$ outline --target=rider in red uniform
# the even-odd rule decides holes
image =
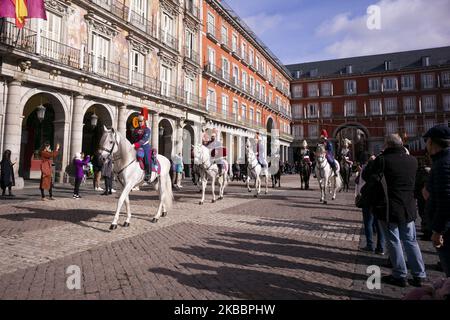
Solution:
[[[331,167],[333,171],[335,176],[337,176],[337,169],[334,157],[333,145],[328,139],[328,133],[324,128],[321,133],[321,142],[325,145],[326,157],[327,160]]]
[[[137,152],[137,156],[138,160],[144,164],[146,174],[145,179],[147,182],[151,177],[153,157],[154,159],[153,151],[150,144],[151,134],[151,129],[147,127],[144,115],[140,115],[138,118],[139,126],[134,130],[132,135],[133,139],[134,146]]]

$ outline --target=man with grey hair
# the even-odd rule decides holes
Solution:
[[[426,277],[425,268],[421,252],[416,237],[416,230],[415,221],[417,217],[417,211],[414,200],[415,178],[418,165],[417,160],[413,157],[407,154],[401,138],[398,134],[391,134],[386,137],[385,142],[385,149],[381,155],[377,157],[371,169],[363,173],[364,180],[368,181],[383,173],[386,181],[388,201],[382,195],[376,202],[373,211],[384,230],[392,268],[392,275],[383,277],[383,282],[402,287],[407,286],[407,278],[408,272],[402,247],[403,244],[407,258],[413,277],[409,282],[412,286],[422,286],[422,282]]]

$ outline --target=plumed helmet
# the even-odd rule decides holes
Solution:
[[[145,117],[143,115],[139,115],[138,117],[138,121],[140,122],[145,121]]]
[[[303,146],[304,148],[308,147],[308,144],[306,140],[303,141]]]
[[[328,138],[328,133],[324,128],[321,132],[321,136],[326,137],[324,138]]]

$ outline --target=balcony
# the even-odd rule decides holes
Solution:
[[[192,2],[185,1],[185,14],[192,17],[193,18],[198,22],[200,22],[200,11],[199,7],[198,7],[193,4],[193,0]]]
[[[192,63],[197,66],[200,66],[200,55],[195,51],[191,48],[186,46],[184,48],[184,52],[185,56],[184,57],[185,61],[191,62]]]
[[[208,38],[212,41],[217,44],[219,43],[218,34],[219,34],[214,24],[208,23],[207,24],[207,38]]]
[[[5,46],[8,51],[8,55],[11,55],[11,49],[22,51],[17,53],[25,56],[30,59],[34,59],[41,63],[45,63],[54,67],[58,66],[67,68],[79,73],[80,71],[91,77],[95,77],[99,80],[105,79],[118,85],[146,93],[153,96],[165,98],[170,101],[180,104],[186,104],[190,107],[199,110],[204,111],[204,104],[202,100],[196,96],[191,95],[188,102],[184,93],[181,89],[162,83],[155,78],[146,75],[129,69],[128,64],[115,63],[110,61],[105,57],[100,57],[86,51],[71,47],[44,37],[42,37],[38,42],[36,32],[24,27],[20,32],[13,22],[4,22],[3,27],[0,31],[0,49]]]
[[[178,39],[165,30],[161,29],[160,30],[160,42],[169,48],[178,52]]]

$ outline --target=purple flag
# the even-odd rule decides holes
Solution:
[[[15,2],[12,0],[0,0],[0,18],[8,17],[9,18],[14,18],[16,17],[15,6]]]
[[[44,0],[27,0],[28,18],[40,18],[46,20],[47,20],[45,7],[44,2]]]

